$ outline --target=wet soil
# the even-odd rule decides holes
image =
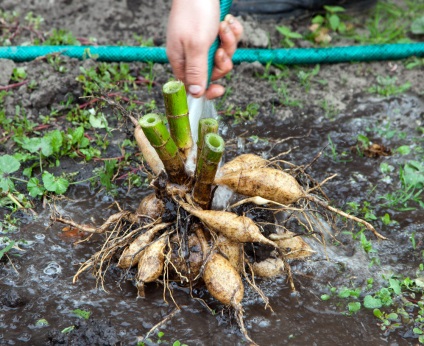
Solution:
[[[412,159],[419,160],[419,150],[403,155],[397,154],[372,158],[358,155],[355,150],[358,134],[366,134],[371,141],[395,149],[402,145],[422,147],[422,136],[417,129],[422,125],[424,114],[424,69],[407,70],[401,62],[373,62],[367,63],[323,65],[308,87],[302,84],[294,73],[282,83],[272,84],[272,77],[281,72],[272,66],[269,70],[257,63],[237,65],[230,78],[222,81],[231,92],[216,104],[222,116],[221,133],[227,143],[226,159],[241,153],[254,152],[269,158],[290,150],[282,159],[304,166],[322,153],[308,172],[319,181],[334,173],[339,174],[325,185],[325,191],[334,205],[346,210],[348,202],[371,202],[379,218],[387,212],[397,224],[385,225],[378,219],[372,223],[389,241],[377,241],[368,233],[381,264],[369,267],[371,255],[364,252],[359,242],[343,231],[358,231],[352,225],[337,221],[337,227],[341,232],[338,247],[329,242],[326,251],[310,242],[317,252],[310,260],[293,262],[293,272],[299,295],[293,297],[284,277],[258,282],[268,297],[274,312],[265,309],[262,300],[248,288],[244,301],[246,325],[251,338],[261,345],[364,345],[414,345],[417,341],[407,327],[386,335],[381,331],[371,311],[363,309],[352,317],[346,314],[345,302],[338,300],[323,302],[320,298],[330,287],[362,287],[370,277],[381,284],[383,275],[396,274],[413,277],[422,257],[421,251],[424,240],[422,209],[400,211],[384,206],[379,196],[399,189],[397,168],[384,179],[379,168],[382,162],[397,167]],[[133,345],[154,326],[174,310],[175,306],[169,298],[164,302],[162,285],[147,285],[146,299],[136,299],[136,289],[131,281],[122,281],[122,272],[112,266],[108,273],[104,291],[96,287],[95,279],[88,272],[72,285],[72,278],[80,264],[97,251],[104,239],[100,236],[74,246],[81,234],[64,235],[61,225],[50,221],[51,205],[75,222],[98,225],[116,211],[115,200],[124,209],[135,210],[141,198],[150,191],[146,188],[131,188],[118,184],[118,195],[112,195],[86,184],[72,185],[64,198],[51,201],[48,205],[36,204],[37,216],[20,211],[13,214],[20,221],[18,229],[11,237],[28,241],[21,251],[12,252],[11,261],[0,261],[0,345],[116,345]],[[156,46],[164,43],[169,2],[136,0],[119,1],[25,0],[21,1],[3,0],[0,7],[4,10],[32,11],[46,19],[42,27],[68,29],[80,38],[96,37],[98,44],[134,44],[133,33],[154,39]],[[67,73],[61,73],[44,59],[16,65],[25,67],[29,80],[36,79],[39,87],[34,90],[25,85],[15,89],[6,97],[4,107],[7,116],[13,117],[18,106],[24,109],[29,120],[40,124],[40,116],[57,109],[58,115],[48,130],[72,127],[72,122],[66,119],[66,101],[71,94],[76,103],[84,104],[82,87],[76,80],[82,67],[96,66],[97,62],[64,58],[62,63]],[[174,285],[172,295],[182,310],[160,328],[168,345],[177,339],[189,345],[245,345],[234,319],[199,286],[193,294],[202,298],[218,313],[212,314],[189,296],[187,288]],[[172,76],[170,66],[154,64],[152,68],[155,83],[151,89],[142,85],[133,93],[141,103],[155,100],[159,111],[164,111],[160,86]],[[399,86],[407,82],[412,84],[407,93],[384,98],[369,93],[368,89],[376,84],[377,76],[396,77]],[[121,156],[119,143],[131,136],[131,127],[109,111],[108,124],[115,129],[106,157]],[[75,180],[87,179],[102,162],[67,159],[55,170],[76,173]],[[273,43],[279,40],[274,20],[243,17],[255,29],[269,31]],[[251,102],[259,105],[258,115],[252,120],[228,117],[229,107],[245,109]],[[132,76],[141,76],[151,67],[142,63],[130,63]],[[14,142],[10,140],[0,143],[0,153],[14,153]],[[82,320],[73,313],[75,309],[91,311],[89,321]],[[0,219],[4,219],[11,210],[0,207]],[[332,223],[322,219],[322,228],[330,230]],[[47,319],[49,326],[36,325],[39,319]],[[13,62],[1,61],[0,65],[6,69]],[[283,89],[287,90],[292,105],[282,94]],[[292,225],[293,231],[301,232],[299,225]],[[73,330],[68,333],[61,332],[72,325]],[[388,131],[406,134],[389,136]],[[244,46],[253,46],[246,39]],[[415,237],[416,247],[409,239]],[[300,67],[289,67],[293,72]],[[20,44],[29,39],[22,37]]]

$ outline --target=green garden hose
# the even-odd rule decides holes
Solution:
[[[404,59],[413,56],[424,57],[424,43],[409,43],[407,44],[393,44],[317,48],[260,49],[237,49],[233,57],[233,62],[237,64],[243,62],[252,62],[257,61],[263,64],[271,63],[278,64],[308,64],[354,62]],[[100,61],[113,62],[125,62],[136,61],[143,62],[168,63],[165,47],[106,46],[15,46],[13,47],[0,47],[0,58],[13,60],[17,62],[29,61],[53,53],[59,53],[73,58],[82,59],[90,57],[95,58]]]
[[[215,54],[219,46],[220,42],[219,37],[216,38],[216,39],[209,50],[208,57],[208,76],[207,85],[209,85],[211,81],[212,71],[213,71],[214,59]],[[229,13],[230,8],[232,4],[232,0],[220,0],[220,22],[222,22],[227,14]]]

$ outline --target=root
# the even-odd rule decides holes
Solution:
[[[62,217],[51,216],[51,220],[60,222],[81,230],[88,233],[96,233],[100,234],[105,232],[111,225],[118,222],[123,218],[128,217],[131,213],[132,212],[125,211],[121,211],[117,213],[112,215],[99,227],[92,227],[84,225],[79,224],[69,219],[66,219]]]
[[[253,341],[248,334],[244,324],[243,317],[243,310],[241,305],[239,305],[234,307],[235,312],[235,316],[240,329],[244,337],[249,343],[250,346],[258,346],[258,344]]]
[[[292,293],[296,293],[297,291],[294,282],[292,273],[291,268],[289,264],[285,258],[283,256],[282,259],[284,263],[285,267],[287,271],[287,279],[289,283],[290,287],[292,291]]]
[[[167,315],[164,319],[152,327],[144,337],[140,340],[138,341],[142,343],[145,339],[146,341],[150,335],[158,328],[163,325],[168,321],[175,316],[175,314],[179,312],[180,310],[179,308],[175,308],[171,313]]]
[[[235,203],[231,205],[228,209],[232,209],[243,204],[249,203],[253,203],[259,206],[270,204],[276,205],[281,207],[285,210],[299,211],[303,211],[303,209],[296,208],[285,205],[271,200],[269,200],[259,196],[256,196],[252,197],[246,198]],[[281,209],[278,210],[281,211]]]
[[[252,279],[250,279],[244,267],[243,270],[243,275],[249,284],[258,294],[263,300],[265,304],[265,311],[268,307],[272,312],[274,312],[269,302],[268,298],[262,290],[256,285],[254,272],[252,267],[251,264],[246,261],[247,266],[249,267],[250,273]]]
[[[309,193],[317,189],[321,189],[322,186],[328,181],[336,177],[338,175],[336,174],[331,175],[333,176],[328,177],[322,181],[322,182],[311,188],[306,191],[307,194],[311,194]]]
[[[352,215],[346,213],[341,210],[331,206],[327,203],[323,201],[312,195],[308,195],[304,197],[324,208],[333,212],[348,219],[352,220],[363,225],[369,230],[378,238],[384,240],[389,239],[385,237],[376,231],[374,227],[371,224],[364,220]]]

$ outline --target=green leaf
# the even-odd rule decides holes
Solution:
[[[84,137],[80,140],[79,144],[79,148],[85,148],[89,146],[90,142],[88,138]]]
[[[89,121],[92,127],[101,129],[106,128],[108,127],[108,123],[106,118],[105,118],[104,114],[97,115],[97,116],[94,114],[90,114]]]
[[[389,214],[388,213],[384,213],[386,214],[382,217],[381,218],[382,221],[384,225],[389,225],[391,223],[391,219]]]
[[[393,301],[391,295],[391,293],[388,288],[383,287],[380,291],[375,294],[384,306],[388,306],[392,305]]]
[[[36,326],[41,327],[48,326],[49,324],[47,320],[45,319],[40,319],[36,321]]]
[[[357,140],[363,145],[361,146],[368,148],[370,145],[370,141],[368,137],[364,135],[360,134],[357,136]]]
[[[413,327],[413,332],[418,335],[420,335],[424,334],[423,330],[422,330],[419,328],[415,327],[414,329]]]
[[[382,307],[382,303],[381,300],[370,295],[366,295],[368,296],[365,296],[363,304],[365,305],[363,306],[369,309],[377,309]]]
[[[7,192],[12,191],[15,189],[13,181],[9,178],[3,177],[0,175],[0,190],[5,193],[9,193]]]
[[[172,346],[181,346],[181,342],[178,340],[174,342]]]
[[[62,194],[66,192],[69,185],[69,181],[65,179],[60,177],[56,177],[52,174],[48,172],[44,172],[42,176],[43,183],[45,188],[49,191],[54,192],[57,194]]]
[[[411,27],[411,32],[414,34],[420,35],[424,34],[424,16],[421,17],[416,19],[412,22]]]
[[[53,149],[51,144],[51,140],[50,138],[45,136],[46,137],[42,137],[41,140],[40,146],[41,152],[45,157],[48,157],[52,155],[53,153]]]
[[[61,148],[63,143],[63,139],[62,132],[58,130],[54,130],[46,135],[46,137],[48,137],[50,141],[51,148],[53,152],[54,153],[60,153]]]
[[[72,311],[74,314],[84,319],[89,319],[91,312],[79,309],[76,309]]]
[[[403,168],[403,180],[404,184],[408,187],[410,186],[416,188],[420,188],[423,186],[424,182],[424,166],[421,162],[410,160]]]
[[[61,333],[66,334],[70,332],[75,329],[75,326],[69,326],[71,327],[64,328],[61,332]]]
[[[24,137],[21,144],[22,148],[27,150],[31,153],[36,153],[40,150],[41,146],[41,138],[37,138],[37,137],[32,138]]]
[[[390,287],[396,295],[398,295],[402,292],[399,280],[391,278],[389,279]]]
[[[164,332],[159,331],[157,334],[158,338],[162,338],[164,336]]]
[[[380,164],[380,171],[384,174],[388,174],[394,170],[394,167],[393,166],[388,164],[384,162]]]
[[[83,137],[84,135],[84,128],[81,126],[74,130],[70,130],[69,133],[71,136],[72,140],[72,144],[74,145],[79,143]]]
[[[320,25],[324,23],[325,20],[323,16],[319,15],[318,15],[314,17],[311,22],[314,24],[320,24]]]
[[[383,315],[384,314],[380,311],[382,310],[377,309],[374,309],[373,312],[374,316],[380,319],[382,319]]]
[[[417,287],[419,287],[423,289],[424,289],[424,277],[419,277],[414,280],[414,281]],[[422,268],[421,270],[423,270]]]
[[[32,197],[42,196],[44,194],[45,190],[45,189],[40,183],[39,179],[35,177],[33,177],[28,181],[27,186],[29,193]]]
[[[340,17],[334,14],[329,17],[329,23],[332,30],[335,31],[339,28],[340,22]]]
[[[25,79],[27,75],[24,67],[18,67],[13,69],[13,74],[14,80],[18,80]]]
[[[330,299],[330,295],[326,294],[324,294],[320,296],[321,300],[326,301]]]
[[[0,250],[0,260],[2,259],[3,255],[4,255],[15,245],[15,241],[11,240],[10,240],[6,246],[5,248],[4,246],[4,248]]]
[[[387,316],[388,319],[392,321],[396,321],[398,318],[398,314],[393,312],[391,314],[390,312]]]
[[[396,149],[396,153],[397,152],[402,155],[406,155],[410,153],[411,150],[409,146],[405,145],[403,146],[401,146]]]
[[[346,10],[342,7],[338,6],[330,6],[326,5],[325,7],[324,5],[324,8],[326,11],[332,13],[343,12]]]
[[[17,159],[10,155],[2,155],[4,156],[0,156],[0,173],[3,173],[8,174],[16,172],[20,167],[20,163]]]
[[[348,309],[350,313],[355,313],[359,311],[361,307],[361,303],[359,302],[350,302],[348,305]]]

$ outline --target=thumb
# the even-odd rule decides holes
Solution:
[[[207,58],[208,50],[201,49],[194,52],[186,56],[185,76],[185,80],[188,90],[191,95],[195,97],[199,97],[203,95],[205,91],[206,87],[207,79]]]

